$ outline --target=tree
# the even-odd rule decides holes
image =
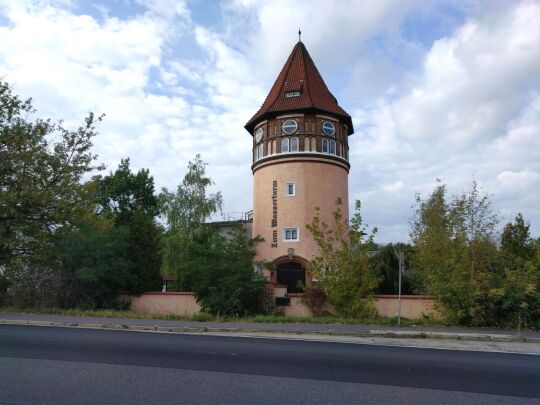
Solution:
[[[405,253],[405,267],[407,270],[402,276],[402,294],[408,294],[417,293],[422,290],[422,286],[416,274],[410,270],[408,265],[413,254],[413,248],[409,245],[400,243],[398,244],[388,244],[379,249],[376,254],[371,254],[369,262],[374,274],[380,278],[380,283],[377,289],[377,294],[398,294],[399,284],[399,262],[397,252],[401,251]]]
[[[209,194],[206,189],[214,183],[205,173],[205,164],[198,154],[194,161],[188,163],[188,172],[179,186],[176,193],[172,193],[165,189],[161,195],[163,213],[167,221],[168,229],[165,237],[164,252],[164,270],[177,276],[177,288],[195,293],[197,300],[204,310],[217,315],[245,315],[263,312],[266,293],[265,287],[266,279],[254,271],[255,246],[263,239],[258,237],[253,239],[248,238],[245,230],[240,224],[230,227],[226,233],[214,225],[207,222],[210,217],[221,209],[222,203],[221,193]]]
[[[491,202],[487,196],[480,196],[477,184],[474,181],[470,192],[453,198],[449,203],[446,198],[446,187],[440,184],[427,199],[423,200],[417,195],[417,208],[411,223],[411,239],[415,246],[415,258],[413,266],[416,272],[422,275],[429,293],[434,295],[447,318],[456,323],[463,324],[484,325],[489,323],[494,309],[488,293],[493,281],[496,255],[495,230],[498,220],[493,211]]]
[[[141,169],[136,173],[132,173],[130,167],[130,158],[122,159],[115,173],[111,172],[108,176],[97,176],[93,178],[97,183],[97,190],[99,209],[100,213],[111,217],[117,225],[128,225],[134,213],[139,212],[150,218],[156,217],[159,213],[159,205],[158,198],[155,194],[154,180],[150,174],[148,169]]]
[[[160,271],[161,267],[161,243],[162,231],[155,218],[159,213],[158,197],[155,195],[154,180],[147,169],[142,169],[135,173],[131,172],[129,158],[122,160],[117,170],[106,176],[95,176],[93,180],[96,184],[97,204],[97,211],[102,215],[110,219],[117,228],[126,227],[127,247],[122,254],[125,260],[133,263],[131,281],[126,287],[126,291],[138,294],[147,291],[159,289],[161,285]]]
[[[91,162],[97,158],[89,151],[92,145],[91,139],[95,134],[94,124],[95,118],[92,112],[85,120],[85,124],[76,131],[70,131],[64,128],[61,123],[53,123],[49,120],[37,119],[33,121],[29,118],[35,113],[30,100],[22,101],[12,92],[7,83],[0,83],[0,190],[0,217],[3,257],[11,255],[31,255],[58,227],[67,223],[81,208],[81,187],[80,180],[84,174],[95,169]],[[51,143],[48,139],[59,139]]]
[[[92,139],[96,134],[94,124],[102,119],[90,113],[81,127],[75,131],[69,131],[62,126],[62,122],[54,123],[48,119],[32,119],[35,111],[30,100],[22,101],[14,94],[7,83],[0,83],[0,265],[11,284],[10,291],[19,291],[23,288],[34,291],[32,286],[46,284],[53,288],[59,279],[50,265],[55,262],[54,238],[61,229],[71,226],[73,221],[81,212],[89,209],[86,191],[80,181],[85,174],[99,167],[93,165],[96,156],[91,153]],[[15,280],[24,282],[18,285]]]
[[[540,292],[537,287],[540,280],[540,265],[536,261],[536,250],[534,242],[530,235],[529,224],[526,224],[521,214],[517,214],[515,222],[506,224],[501,235],[501,246],[499,256],[499,273],[495,285],[490,292],[497,300],[496,304],[498,309],[494,314],[494,322],[504,326],[516,326],[521,329],[522,324],[529,324],[540,319]]]
[[[206,163],[201,160],[200,155],[196,155],[195,160],[188,163],[188,171],[182,182],[178,187],[176,193],[171,192],[164,188],[160,196],[162,212],[166,219],[168,228],[163,247],[163,267],[165,272],[176,275],[177,279],[176,283],[177,288],[183,291],[189,291],[191,287],[191,273],[193,269],[188,264],[191,253],[189,249],[190,243],[199,240],[204,241],[207,232],[206,221],[214,214],[222,209],[222,196],[220,192],[207,195],[207,188],[214,184],[211,178],[206,177]]]
[[[362,218],[360,212],[360,202],[356,201],[354,214],[350,222],[342,217],[341,205],[342,201],[338,198],[336,202],[336,208],[333,214],[333,223],[329,225],[322,221],[320,215],[320,209],[316,209],[315,216],[307,227],[319,248],[321,254],[313,259],[308,268],[314,277],[319,280],[329,301],[337,311],[346,316],[368,316],[374,314],[372,295],[378,284],[379,280],[370,270],[366,253],[373,244],[373,236],[376,230],[364,241],[367,229],[362,224]]]

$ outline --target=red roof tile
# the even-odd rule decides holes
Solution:
[[[339,106],[335,97],[331,94],[307,50],[302,42],[298,42],[293,49],[262,106],[259,110],[248,122],[245,127],[249,132],[253,132],[253,128],[260,119],[280,113],[298,110],[325,112],[336,116],[348,125],[350,135],[354,132],[350,115]],[[299,92],[300,96],[286,97],[293,92]]]

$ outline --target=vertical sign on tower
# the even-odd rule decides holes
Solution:
[[[277,180],[274,180],[272,186],[272,214],[271,227],[273,228],[272,233],[272,243],[271,247],[274,248],[278,247],[277,243],[278,239],[277,233],[278,235],[277,226],[277,192],[278,188],[277,184]]]

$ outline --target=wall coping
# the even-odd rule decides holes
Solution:
[[[436,299],[432,296],[428,295],[401,295],[401,298],[411,300],[411,299],[426,300],[432,300]],[[377,294],[372,296],[375,298],[380,299],[396,299],[400,297],[396,294],[397,295],[391,294]],[[288,293],[287,296],[292,297],[300,297],[304,295],[304,293]]]
[[[146,295],[173,296],[178,295],[194,296],[195,294],[192,292],[182,292],[170,291],[166,292],[156,291],[149,291],[142,294],[139,296]],[[401,298],[411,300],[411,299],[424,300],[434,300],[435,298],[429,295],[401,295]],[[397,299],[399,296],[395,294],[377,294],[372,297],[379,299]],[[288,293],[287,295],[290,297],[300,297],[304,295],[304,293]],[[277,285],[276,283],[275,287],[282,288],[287,287],[284,285]],[[122,293],[125,295],[129,295],[131,294]]]
[[[170,296],[179,295],[192,295],[190,296],[196,295],[192,292],[181,292],[169,291],[165,292],[157,291],[148,291],[150,292],[145,292],[138,296],[149,295],[159,295],[163,296],[172,295]],[[129,295],[131,294],[127,294],[125,295]],[[136,296],[138,295],[134,295],[132,296]]]
[[[409,299],[428,300],[432,300],[436,299],[432,296],[428,295],[401,295],[402,300],[403,299]],[[399,295],[395,294],[378,294],[374,295],[374,298],[381,299],[395,299],[399,298]]]

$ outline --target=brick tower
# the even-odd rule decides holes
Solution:
[[[315,214],[315,208],[319,206],[322,220],[331,224],[336,198],[340,197],[343,202],[343,217],[348,219],[348,175],[349,169],[348,138],[353,132],[351,116],[339,106],[335,97],[331,94],[303,43],[299,41],[294,47],[262,106],[244,127],[253,137],[253,235],[260,235],[266,240],[259,245],[257,259],[272,262],[276,270],[266,274],[272,283],[287,287],[287,293],[297,292],[298,280],[305,284],[310,281],[309,273],[306,280],[305,264],[320,252],[306,227]]]

